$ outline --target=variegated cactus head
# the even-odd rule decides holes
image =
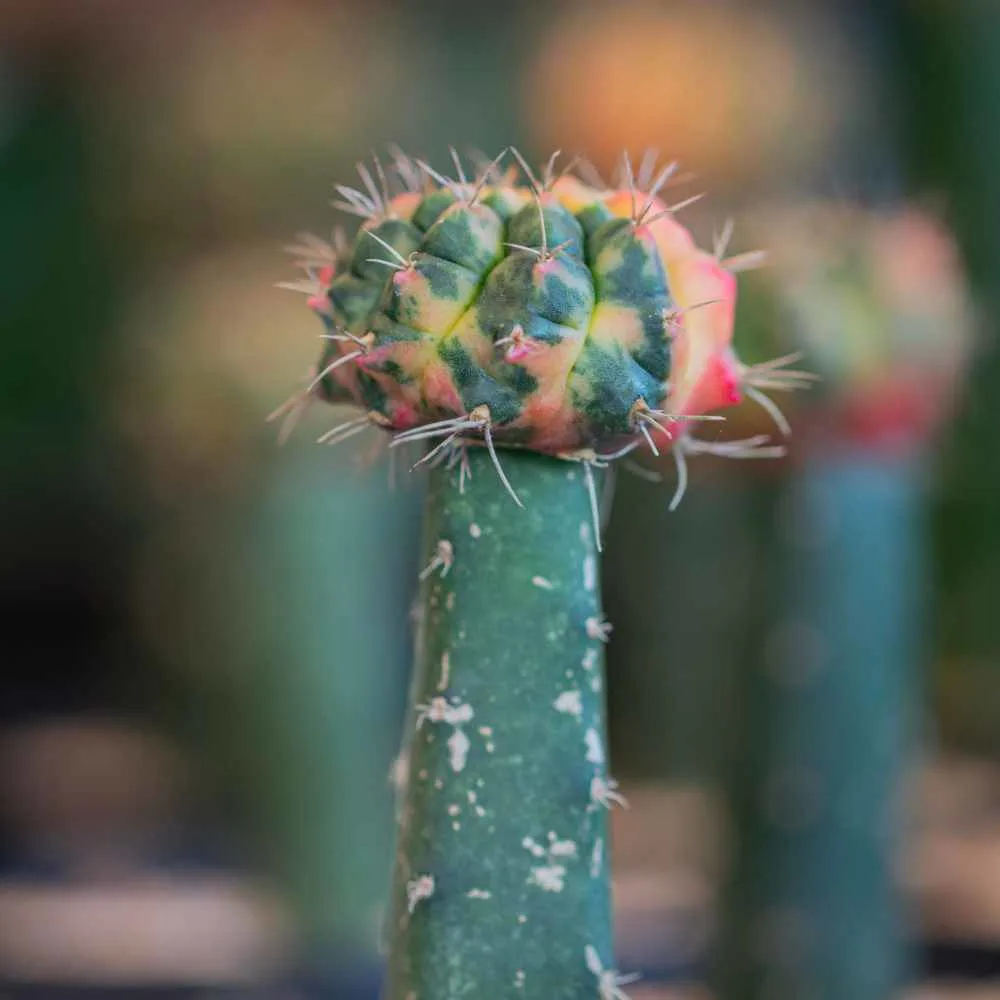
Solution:
[[[639,447],[672,448],[680,462],[689,451],[755,449],[764,441],[712,443],[693,437],[690,422],[740,401],[760,373],[741,365],[732,349],[737,270],[753,256],[725,259],[727,232],[712,251],[701,250],[675,215],[691,198],[672,205],[667,194],[677,164],[659,165],[648,156],[637,173],[626,156],[616,185],[608,187],[590,172],[572,173],[576,161],[559,171],[557,153],[537,172],[514,150],[505,170],[506,151],[470,175],[454,152],[454,178],[395,152],[389,167],[358,165],[362,188],[339,186],[337,206],[363,220],[351,241],[340,235],[331,244],[307,237],[295,248],[307,279],[286,285],[303,292],[325,326],[323,352],[305,390],[276,413],[294,413],[308,400],[353,401],[365,414],[324,437],[335,442],[372,424],[401,442],[426,439],[436,442],[428,458],[445,460],[470,441],[529,450],[599,463]]]
[[[768,210],[757,231],[768,241],[775,265],[768,272],[785,312],[784,335],[786,344],[804,349],[823,380],[811,402],[827,416],[826,424],[855,437],[877,442],[914,441],[934,430],[950,411],[973,345],[975,319],[957,245],[942,221],[924,209],[906,205],[879,211],[842,204],[817,203]]]

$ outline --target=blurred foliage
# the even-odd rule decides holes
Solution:
[[[995,332],[1000,310],[1000,229],[991,223],[1000,210],[1000,182],[995,169],[1000,150],[1000,10],[986,0],[965,0],[958,4],[927,2],[912,6],[905,21],[903,91],[908,94],[908,166],[916,184],[943,192],[965,251],[969,270],[985,311],[984,338],[951,436],[939,459],[936,481],[937,496],[936,541],[941,649],[936,692],[946,740],[995,755],[1000,752],[997,721],[1000,716],[1000,621],[995,611],[995,595],[1000,592],[1000,467],[992,458],[1000,448],[1000,431],[993,388],[1000,376],[1000,345]]]

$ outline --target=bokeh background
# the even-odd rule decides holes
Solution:
[[[315,359],[317,329],[300,298],[274,287],[295,274],[280,248],[299,230],[329,233],[331,182],[350,180],[357,160],[394,142],[446,169],[448,144],[493,152],[512,142],[537,162],[557,148],[586,154],[601,173],[652,146],[681,161],[710,196],[684,216],[705,242],[735,216],[735,250],[755,248],[739,219],[767,222],[769,207],[808,199],[880,210],[918,204],[952,230],[975,343],[937,424],[900,447],[846,448],[823,434],[792,437],[787,463],[705,463],[678,513],[666,512],[672,486],[620,477],[603,584],[616,635],[610,651],[613,757],[632,809],[615,815],[620,966],[646,973],[634,996],[765,995],[728,984],[760,913],[737,875],[746,858],[766,883],[774,845],[741,807],[765,752],[811,752],[781,720],[804,718],[816,733],[839,711],[834,783],[885,771],[872,796],[903,800],[901,837],[879,838],[877,866],[818,838],[812,848],[831,870],[796,882],[797,909],[767,933],[772,952],[794,953],[801,913],[824,908],[839,884],[892,878],[907,916],[896,941],[896,899],[838,896],[838,918],[875,940],[870,965],[902,964],[901,987],[914,996],[1000,997],[1000,358],[995,337],[1000,281],[1000,9],[992,0],[763,0],[456,3],[400,0],[6,0],[0,7],[0,398],[3,415],[0,734],[0,985],[13,995],[95,993],[376,997],[380,973],[379,930],[392,841],[389,775],[403,713],[422,480],[402,474],[391,484],[385,453],[364,436],[331,451],[313,444],[330,417],[313,411],[283,449],[264,420]],[[865,592],[851,672],[828,671],[829,698],[781,701],[750,681],[817,653],[817,633],[794,628],[795,573],[782,562],[782,538],[821,531],[789,506],[802,488],[854,498],[871,561],[898,569],[884,579],[859,555],[826,566],[843,590]],[[748,273],[736,334],[761,361],[780,321],[772,278]],[[850,468],[903,468],[884,488],[799,475],[824,448],[861,456]],[[890,615],[904,634],[881,666],[878,627]],[[838,702],[841,674],[860,684]]]

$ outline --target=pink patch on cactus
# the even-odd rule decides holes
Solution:
[[[427,364],[422,373],[422,390],[426,399],[434,408],[455,416],[464,415],[465,408],[460,395],[455,386],[449,368],[440,359],[436,357]]]
[[[398,401],[393,405],[390,419],[392,429],[399,431],[407,430],[416,426],[423,420],[419,409]]]
[[[327,294],[336,273],[336,268],[334,264],[327,264],[318,269],[314,276],[320,291],[308,297],[307,306],[315,312],[321,315],[330,314],[330,305]]]
[[[668,265],[671,291],[679,311],[673,342],[671,388],[666,406],[668,412],[678,414],[697,414],[740,403],[741,366],[732,349],[737,284],[735,276],[730,273],[709,253],[698,251]]]
[[[398,288],[403,288],[421,280],[421,276],[413,268],[409,268],[396,271],[393,275],[392,282]]]
[[[576,414],[565,394],[556,388],[544,394],[535,393],[526,401],[518,424],[532,429],[531,446],[537,450],[550,454],[573,449],[578,442],[579,432],[575,425]]]
[[[406,221],[410,220],[420,203],[423,197],[420,193],[412,192],[403,192],[393,197],[389,203],[389,214]]]
[[[516,325],[508,338],[509,344],[505,352],[505,358],[508,363],[517,363],[522,361],[539,350],[541,346],[537,341],[525,335],[522,326]]]
[[[362,356],[357,359],[356,363],[359,368],[366,370],[376,367],[382,364],[392,356],[393,350],[395,345],[388,344],[368,349]]]
[[[516,363],[526,358],[533,351],[533,346],[523,340],[520,344],[513,344],[507,348],[505,355],[506,360],[510,363]]]

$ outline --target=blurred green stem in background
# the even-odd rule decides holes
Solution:
[[[619,473],[605,556],[608,614],[617,629],[608,653],[611,688],[611,729],[614,754],[621,778],[718,785],[727,752],[723,735],[733,720],[736,673],[742,668],[748,636],[749,612],[755,591],[755,500],[762,484],[748,480],[746,464],[736,469],[720,461],[711,474],[697,477],[677,511],[668,511],[669,485],[649,483],[625,471]]]
[[[762,632],[741,676],[744,719],[732,763],[729,802],[733,820],[731,870],[723,901],[720,963],[722,1000],[761,1000],[774,996],[837,1000],[884,1000],[901,987],[911,971],[911,958],[895,867],[900,849],[901,800],[919,695],[925,583],[924,463],[918,459],[857,454],[813,455],[792,472],[787,499],[779,506],[772,539],[780,611],[762,616]]]
[[[314,454],[287,448],[288,460],[277,464],[247,534],[260,547],[258,572],[271,598],[260,612],[267,616],[276,649],[266,674],[259,677],[257,710],[266,752],[264,796],[270,807],[263,820],[280,852],[278,865],[301,912],[310,944],[338,943],[352,953],[371,951],[378,939],[380,908],[388,889],[392,834],[389,765],[398,744],[409,656],[409,582],[416,571],[419,489],[387,490],[385,461],[362,474],[352,465],[347,448],[331,461],[318,465]]]
[[[369,470],[357,469],[357,450],[347,445],[319,463],[312,447],[290,444],[269,464],[255,491],[244,490],[212,518],[211,566],[188,567],[189,580],[201,591],[188,611],[209,617],[190,637],[198,642],[216,629],[217,653],[233,665],[211,664],[195,678],[197,712],[212,729],[195,735],[222,767],[224,784],[242,786],[267,870],[276,875],[292,909],[307,962],[330,968],[343,958],[362,966],[376,962],[380,905],[387,891],[391,860],[391,793],[388,768],[398,741],[409,652],[409,581],[415,569],[419,489],[388,491],[384,460]],[[189,524],[178,536],[197,545],[197,535]]]

